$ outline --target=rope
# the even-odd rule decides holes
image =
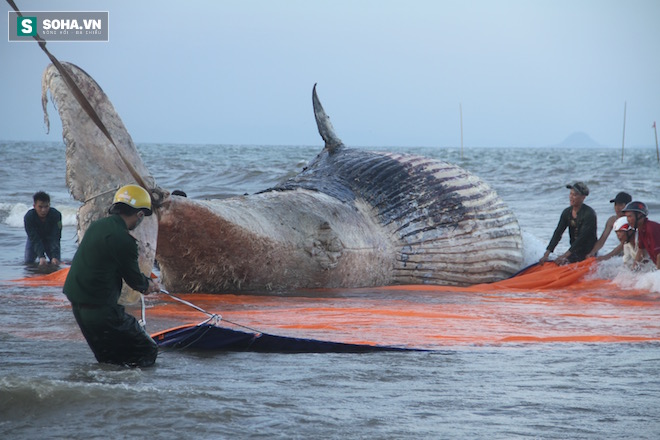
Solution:
[[[215,318],[219,319],[217,320],[222,320],[221,316],[216,314],[212,314],[197,306],[187,301],[177,297],[173,295],[166,290],[161,288],[160,292],[164,293],[169,296],[173,299],[181,303],[191,307],[207,315],[210,319]]]
[[[40,47],[49,58],[53,64],[57,69],[65,82],[69,87],[78,102],[92,120],[115,148],[120,158],[136,181],[142,187],[149,191],[148,187],[142,177],[127,159],[123,155],[114,141],[110,133],[101,120],[99,116],[68,72],[55,56],[50,53],[46,46],[46,41],[38,35],[32,36],[38,43]],[[23,17],[23,15],[13,0],[6,0],[8,4],[12,7],[19,16]]]
[[[99,193],[94,195],[90,197],[83,201],[83,204],[85,204],[93,200],[94,199],[104,195],[110,193],[117,191],[119,188],[119,186],[116,186],[118,187]]]
[[[201,325],[205,324],[213,320],[214,324],[223,321],[231,324],[248,330],[260,334],[264,333],[258,330],[235,322],[225,319],[223,319],[221,315],[208,312],[200,307],[187,301],[180,298],[172,294],[166,290],[161,288],[159,292],[166,294],[171,298],[181,303],[193,308],[198,311],[208,316],[209,318],[199,324]]]
[[[181,345],[177,344],[175,348],[180,349],[186,349],[192,346],[200,340],[207,334],[211,327],[201,327],[202,323],[197,329],[194,334],[191,335],[183,341],[185,344],[181,343]]]
[[[138,322],[143,329],[146,328],[146,319],[145,304],[144,295],[140,294],[141,304],[141,311],[142,317]]]

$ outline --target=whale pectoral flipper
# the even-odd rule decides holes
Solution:
[[[328,222],[323,222],[315,235],[306,239],[304,245],[305,251],[325,270],[334,269],[338,265],[344,249],[343,243],[336,233],[332,229]]]
[[[131,137],[109,99],[102,89],[85,71],[71,63],[62,62],[61,66],[75,83],[110,135],[105,134],[78,101],[58,69],[51,63],[45,70],[42,77],[42,102],[45,123],[48,124],[47,107],[47,96],[48,90],[62,121],[62,134],[66,148],[66,182],[72,197],[83,203],[78,210],[78,237],[80,241],[89,225],[94,221],[106,215],[116,189],[126,184],[137,183],[149,190],[156,188],[155,180],[144,164]],[[158,229],[157,215],[145,217],[140,227],[130,232],[138,240],[140,269],[147,275],[152,273],[156,250]],[[140,299],[135,293],[129,296]]]

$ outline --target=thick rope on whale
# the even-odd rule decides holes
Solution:
[[[46,54],[58,71],[76,99],[83,109],[115,148],[118,155],[131,174],[138,184],[144,188],[151,194],[152,202],[157,208],[163,202],[162,194],[157,193],[153,194],[154,190],[148,186],[142,177],[128,160],[124,156],[115,142],[112,136],[89,101],[66,69],[54,55],[47,49],[45,40],[36,33],[33,37],[37,42],[41,49]],[[42,104],[44,111],[44,121],[49,132],[49,121],[46,109],[46,99],[42,99]],[[7,2],[21,18],[23,15],[13,0],[7,0]]]

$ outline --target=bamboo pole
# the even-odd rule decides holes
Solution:
[[[660,151],[658,145],[658,137],[657,132],[656,123],[654,120],[653,127],[655,133],[656,149],[656,151],[658,163],[660,163]]]
[[[459,103],[460,121],[460,125],[461,145],[461,159],[463,159],[463,127],[462,108],[462,103]]]
[[[624,108],[623,127],[623,136],[622,143],[621,160],[623,164],[624,151],[625,137],[626,113],[627,101],[626,103],[624,100]]]

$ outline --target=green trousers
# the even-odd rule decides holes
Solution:
[[[124,307],[120,305],[97,305],[72,303],[72,310],[75,318],[87,342],[94,354],[98,362],[129,366],[130,367],[148,367],[155,363],[158,352],[158,346],[133,316],[125,312]]]

